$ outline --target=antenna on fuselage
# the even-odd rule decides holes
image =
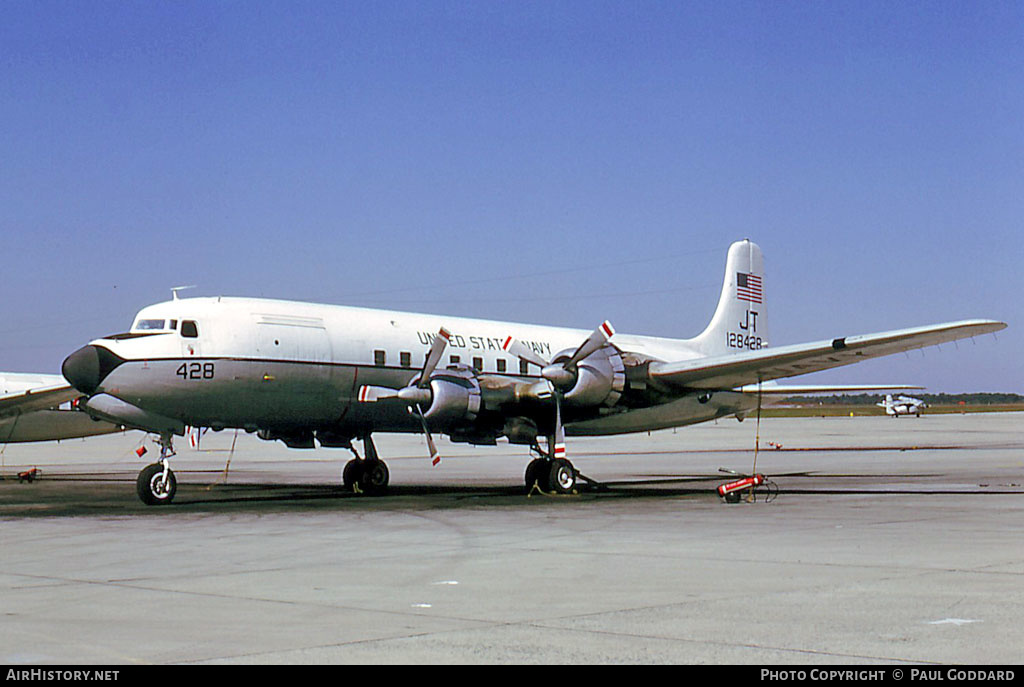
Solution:
[[[171,288],[173,300],[179,300],[178,292],[184,290],[196,288],[196,285],[188,285],[186,286],[179,286]]]

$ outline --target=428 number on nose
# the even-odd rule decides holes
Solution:
[[[176,375],[183,379],[190,380],[213,379],[215,374],[215,365],[211,362],[203,363],[193,362],[191,363],[182,363],[177,370]]]

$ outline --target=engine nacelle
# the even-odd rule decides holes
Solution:
[[[431,400],[429,408],[423,408],[424,415],[431,428],[437,427],[441,429],[465,422],[470,422],[475,419],[481,408],[481,391],[479,382],[474,371],[466,365],[458,365],[448,369],[436,370],[430,377]]]
[[[625,368],[620,351],[612,345],[605,345],[578,363],[575,385],[564,395],[565,401],[572,406],[591,407],[601,405],[608,407],[614,406],[620,398],[626,383]],[[575,350],[566,350],[558,353],[554,359],[554,363],[569,359]]]

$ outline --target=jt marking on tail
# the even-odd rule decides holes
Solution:
[[[739,322],[739,327],[743,330],[749,330],[755,332],[757,331],[757,320],[758,312],[749,310],[746,310],[746,322]]]

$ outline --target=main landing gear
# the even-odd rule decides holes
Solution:
[[[555,458],[551,449],[555,444],[553,437],[548,437],[548,444],[549,449],[546,453],[537,443],[532,448],[541,456],[531,461],[526,468],[525,479],[527,490],[532,492],[535,487],[543,492],[553,492],[559,494],[567,494],[572,493],[576,490],[580,475],[571,462],[563,457]]]
[[[386,464],[379,457],[371,437],[368,433],[363,439],[365,458],[361,458],[354,447],[349,446],[356,458],[349,461],[344,467],[342,476],[345,489],[358,493],[364,493],[372,495],[380,495],[386,493],[389,480],[389,471]]]
[[[139,498],[147,505],[165,505],[171,503],[176,492],[176,479],[169,465],[169,459],[176,454],[173,448],[171,435],[160,435],[159,442],[161,450],[160,460],[146,467],[139,473],[136,485]]]

